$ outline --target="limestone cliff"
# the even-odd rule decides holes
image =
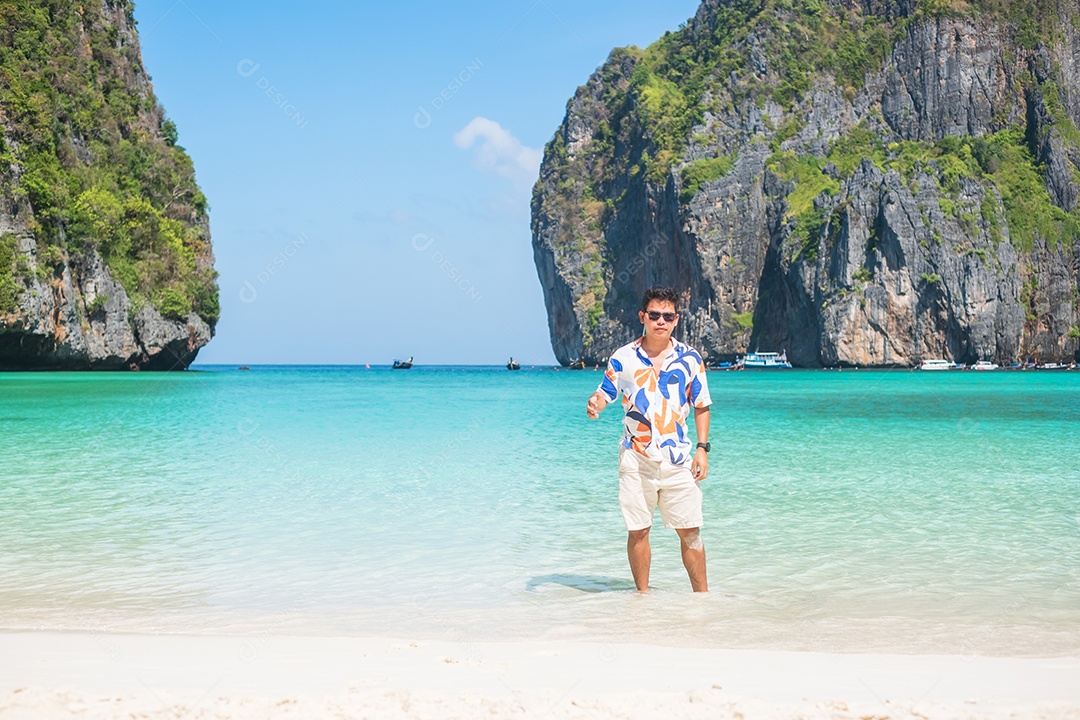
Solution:
[[[0,0],[0,245],[0,369],[185,369],[212,336],[219,312],[206,200],[195,182],[191,160],[177,142],[177,131],[158,105],[142,63],[131,2],[104,0],[81,5],[58,0]]]
[[[826,0],[705,0],[694,18],[647,49],[618,48],[569,102],[565,120],[547,146],[533,197],[533,243],[556,358],[603,362],[612,350],[641,332],[636,315],[642,291],[653,284],[672,285],[684,296],[680,335],[715,362],[752,350],[785,350],[797,365],[911,365],[924,358],[1067,361],[1078,356],[1080,313],[1080,10],[1065,0],[863,0],[860,4]]]

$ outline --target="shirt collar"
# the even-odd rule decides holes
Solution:
[[[644,360],[648,364],[652,367],[652,361],[642,349],[642,347],[644,336],[641,336],[634,341],[633,346],[638,356]],[[663,361],[670,355],[670,351],[678,348],[681,343],[673,337],[668,336],[670,344],[668,350],[669,352],[660,358],[661,364],[660,369],[663,369]]]

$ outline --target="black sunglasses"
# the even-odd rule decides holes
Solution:
[[[670,312],[648,311],[647,314],[650,320],[657,321],[663,316],[664,321],[670,323],[675,321],[678,316],[678,313]]]

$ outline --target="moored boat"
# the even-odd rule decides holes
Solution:
[[[569,369],[576,370],[584,370],[585,366],[584,360],[579,358],[570,361],[569,365]]]
[[[988,371],[997,370],[1001,367],[989,360],[978,360],[970,369],[978,371]]]
[[[413,364],[413,358],[411,355],[408,359],[403,361],[395,359],[392,366],[393,369],[410,369]]]
[[[742,360],[742,367],[749,369],[789,369],[793,366],[788,361],[786,355],[786,350],[780,353],[770,352],[756,352],[748,353]]]
[[[923,371],[932,371],[951,370],[956,367],[954,363],[943,359],[928,359],[922,361],[916,368]]]
[[[505,367],[509,370],[520,370],[520,363],[511,357]]]

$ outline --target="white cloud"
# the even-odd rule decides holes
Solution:
[[[461,130],[455,134],[453,139],[456,146],[464,150],[477,146],[473,152],[474,166],[483,172],[501,175],[530,187],[537,177],[542,156],[542,150],[525,146],[515,137],[498,123],[478,115]]]

